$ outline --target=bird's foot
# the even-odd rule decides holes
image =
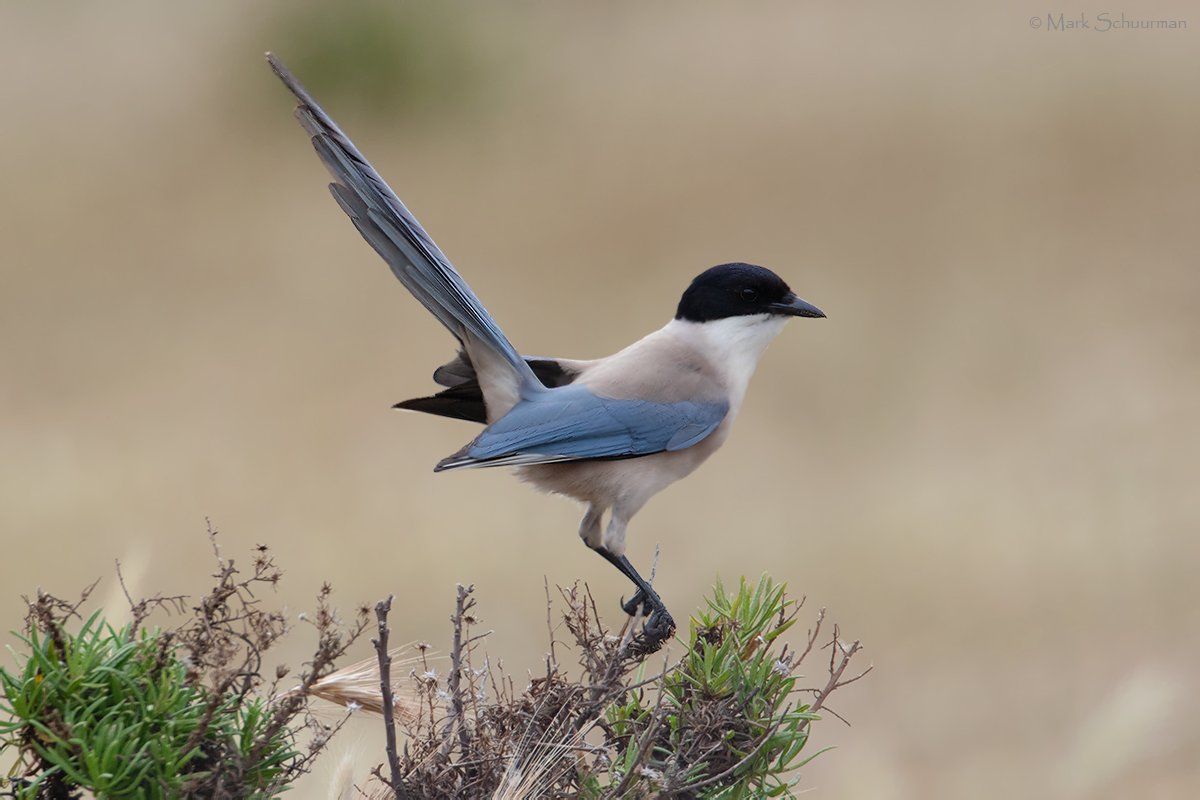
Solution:
[[[676,627],[673,619],[665,607],[661,605],[651,611],[641,633],[635,636],[630,644],[631,653],[641,656],[649,655],[661,649],[663,645],[674,634]]]
[[[638,614],[639,608],[646,607],[642,610],[648,615],[653,611],[653,606],[648,603],[648,599],[645,593],[639,589],[631,599],[622,603],[622,609],[628,616],[634,616]]]
[[[675,631],[676,627],[674,620],[665,607],[660,606],[652,612],[649,618],[643,627],[644,633],[649,637],[656,639],[661,642],[671,637]]]
[[[656,593],[651,591],[649,595],[640,588],[631,599],[622,603],[622,610],[631,617],[641,613],[646,617],[642,632],[636,635],[631,644],[632,651],[639,655],[648,655],[661,649],[662,645],[674,634],[676,627],[675,622]]]

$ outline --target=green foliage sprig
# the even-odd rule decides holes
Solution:
[[[719,580],[704,609],[692,617],[686,652],[677,665],[664,674],[659,690],[662,695],[651,705],[647,689],[632,690],[623,702],[611,705],[605,713],[613,732],[624,746],[615,768],[618,775],[636,774],[644,788],[661,796],[740,798],[790,796],[796,771],[819,753],[801,758],[809,737],[810,723],[821,718],[813,704],[800,699],[795,668],[811,650],[817,631],[810,631],[808,649],[798,654],[777,640],[793,626],[800,604],[786,597],[786,587],[765,576],[752,586],[743,577],[737,591],[729,594]],[[822,702],[832,689],[816,695]]]
[[[322,586],[310,622],[318,637],[315,652],[298,676],[298,686],[280,691],[287,669],[279,666],[270,676],[262,674],[263,656],[290,628],[283,613],[263,607],[255,589],[275,586],[281,575],[265,547],[258,547],[246,575],[221,555],[210,528],[217,568],[212,588],[197,601],[183,621],[171,630],[142,625],[156,609],[186,614],[189,604],[179,596],[129,600],[133,622],[118,629],[106,622],[100,610],[83,620],[79,613],[91,589],[73,604],[40,591],[28,605],[27,627],[12,652],[18,665],[13,671],[0,666],[0,755],[15,749],[17,758],[6,780],[10,796],[27,800],[66,800],[83,796],[139,799],[201,797],[216,800],[275,797],[306,771],[338,726],[324,724],[308,710],[313,685],[333,672],[335,664],[367,624],[363,608],[356,623],[344,627],[329,603],[331,588]]]
[[[98,610],[85,620],[77,632],[45,636],[35,629],[19,639],[25,644],[21,667],[15,674],[0,668],[1,710],[9,719],[0,722],[0,746],[13,746],[39,759],[43,767],[18,790],[18,797],[46,797],[52,787],[78,786],[104,798],[179,797],[186,787],[202,783],[225,752],[244,757],[261,737],[270,714],[265,698],[256,697],[240,702],[236,694],[223,695],[211,716],[207,711],[209,698],[204,688],[188,680],[188,670],[165,633],[157,629],[134,631],[132,624],[118,630],[104,622]],[[244,785],[264,790],[275,785],[287,764],[301,756],[287,728],[270,732],[258,758],[247,762]]]

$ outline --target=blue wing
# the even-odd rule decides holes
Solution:
[[[566,386],[542,393],[519,403],[507,414],[488,427],[470,444],[438,464],[435,471],[467,467],[506,466],[592,459],[629,457],[684,449],[701,441],[715,430],[728,412],[728,403],[685,401],[669,403],[599,397],[582,386]]]

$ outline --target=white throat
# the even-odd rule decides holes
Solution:
[[[790,318],[784,316],[758,314],[732,317],[700,323],[677,319],[668,324],[668,328],[675,328],[679,335],[691,339],[702,352],[706,354],[726,382],[728,390],[739,406],[759,360],[768,346],[782,330]]]

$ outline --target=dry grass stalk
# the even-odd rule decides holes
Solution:
[[[377,657],[370,657],[335,671],[314,683],[308,690],[310,695],[345,708],[353,712],[362,711],[382,716],[384,705],[379,678]],[[419,701],[407,678],[392,681],[394,713],[398,724],[413,720],[419,710]],[[405,673],[415,665],[421,663],[421,657],[400,657],[412,645],[405,645],[392,648],[388,651],[395,667],[403,668]],[[283,697],[299,691],[299,687],[283,692]]]

